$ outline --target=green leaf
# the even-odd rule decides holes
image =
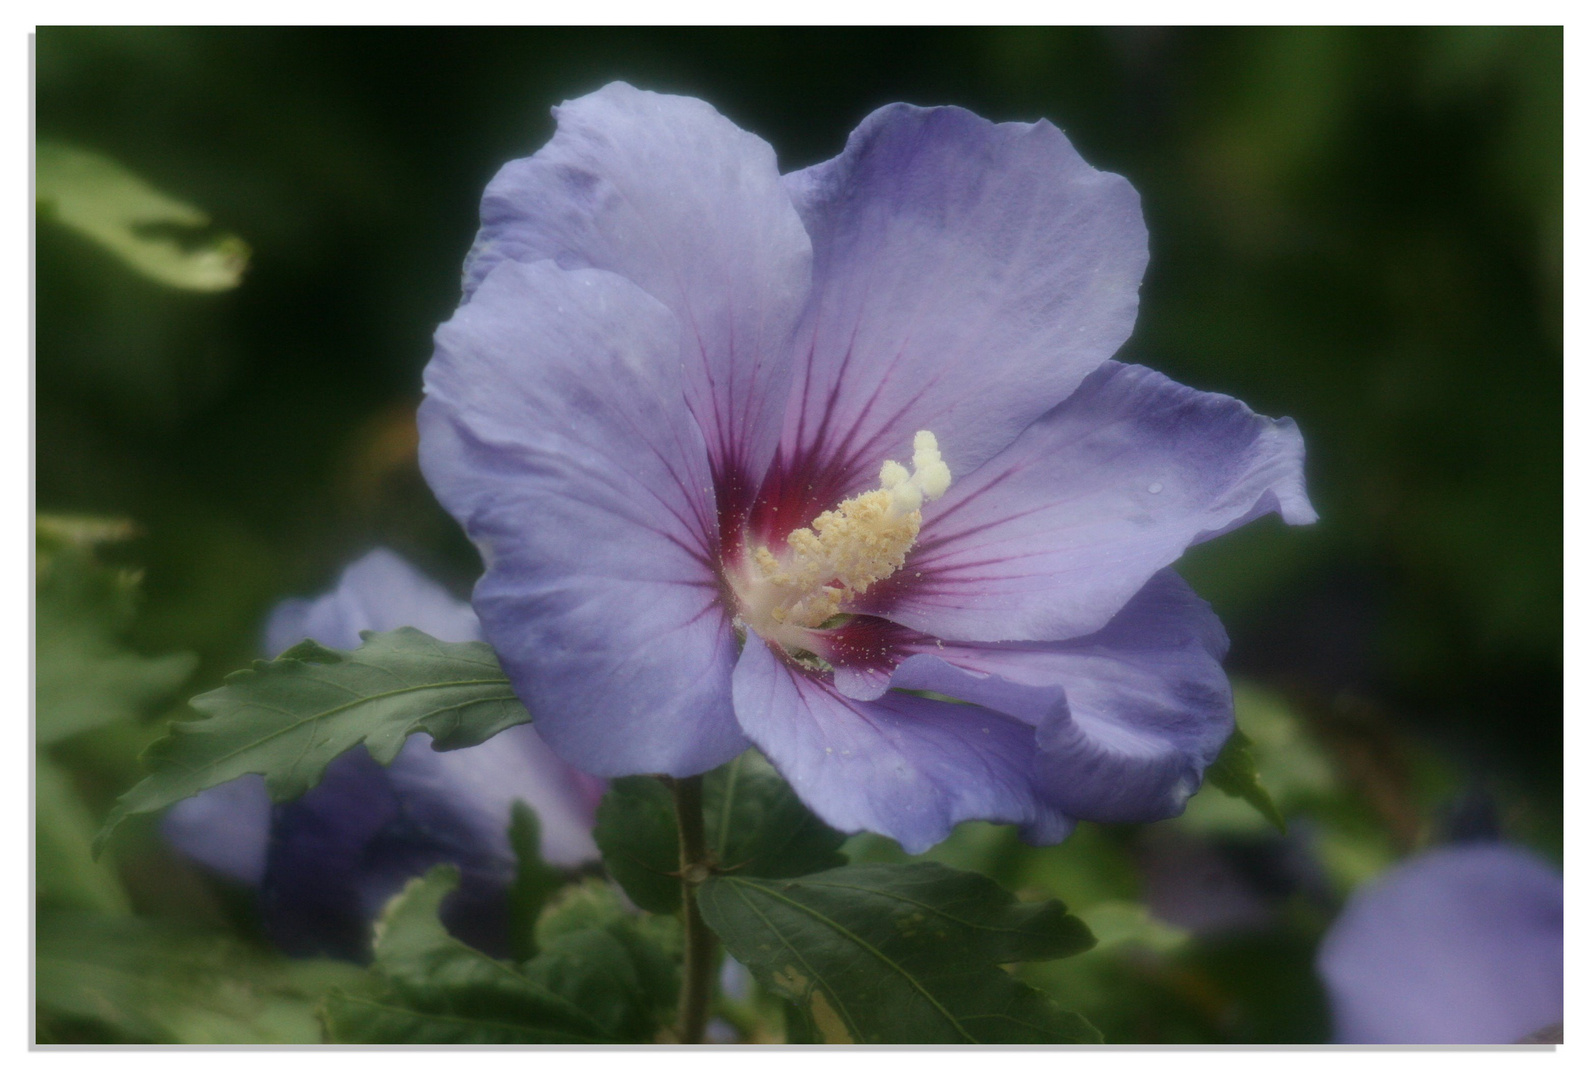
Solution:
[[[707,776],[703,794],[708,839],[720,872],[763,878],[795,877],[844,865],[848,859],[838,851],[847,836],[827,825],[806,808],[791,788],[759,754],[747,753]]]
[[[148,659],[129,650],[121,643],[137,607],[139,574],[102,565],[94,557],[87,542],[75,544],[62,541],[41,522],[39,532],[39,575],[36,585],[36,653],[35,676],[38,744],[50,745],[110,723],[142,720],[153,708],[172,697],[191,676],[198,658],[186,652]]]
[[[326,1002],[325,1019],[329,1036],[336,1042],[502,1042],[552,1043],[600,1041],[600,1026],[572,1005],[529,980],[518,966],[493,959],[451,937],[439,921],[439,905],[460,881],[457,869],[439,865],[411,883],[388,904],[375,928],[375,970],[385,985],[374,995],[332,995]]]
[[[1233,732],[1215,762],[1209,766],[1205,774],[1205,781],[1226,794],[1244,800],[1283,833],[1287,832],[1285,820],[1268,792],[1260,782],[1251,740],[1238,727]]]
[[[157,811],[204,789],[248,773],[261,773],[276,801],[292,799],[317,784],[329,762],[362,742],[379,763],[390,763],[411,733],[430,732],[439,751],[478,744],[503,730],[529,720],[490,647],[482,642],[444,643],[410,627],[386,633],[368,634],[359,650],[344,652],[306,641],[278,657],[229,676],[225,685],[191,700],[200,719],[171,723],[170,734],[153,744],[143,755],[153,772],[118,800],[96,841],[96,852],[126,816]]]
[[[654,777],[626,777],[613,780],[598,807],[593,834],[608,872],[635,904],[651,913],[668,914],[677,912],[681,905],[681,880],[676,876],[679,866],[677,818],[670,790],[664,782]]]
[[[393,996],[368,996],[335,991],[326,997],[321,1014],[329,1042],[355,1044],[548,1044],[593,1043],[602,1040],[546,1024],[534,1016],[525,1017],[511,998],[459,1000],[458,1005],[469,1015],[457,1015],[436,1002],[426,1001],[413,1005]]]
[[[530,960],[538,951],[536,924],[547,902],[565,883],[564,876],[542,860],[540,853],[540,826],[534,810],[522,800],[516,800],[512,807],[509,828],[509,840],[517,859],[516,875],[509,894],[510,948],[515,960]]]
[[[200,209],[162,193],[110,157],[84,149],[46,141],[36,147],[36,192],[39,211],[104,247],[140,274],[169,286],[196,291],[221,291],[238,286],[250,255],[248,245],[236,236],[210,228],[210,217]]]
[[[846,858],[838,850],[846,838],[812,814],[783,779],[759,755],[749,752],[705,776],[703,798],[707,842],[719,872],[767,878],[793,877],[845,864]],[[678,912],[680,905],[677,821],[671,793],[665,782],[652,777],[630,777],[613,781],[598,811],[594,835],[610,874],[638,906],[663,915]]]
[[[374,994],[332,994],[323,1011],[328,1032],[334,1041],[376,1043],[584,1043],[644,1040],[655,1032],[661,1007],[674,993],[671,962],[649,938],[635,931],[610,890],[578,889],[542,916],[537,933],[543,950],[531,964],[497,961],[452,938],[438,920],[441,902],[456,886],[460,877],[454,867],[440,865],[414,881],[389,904],[376,928],[374,970],[385,984]]]
[[[675,1005],[678,992],[678,961],[661,946],[657,931],[646,932],[625,912],[616,893],[602,881],[592,881],[568,889],[543,916],[536,932],[542,951],[524,969],[530,978],[573,1003],[595,1020],[610,1041],[633,1042],[648,1041]]]
[[[113,915],[130,915],[130,904],[118,876],[107,862],[93,859],[89,848],[96,824],[72,786],[70,778],[45,755],[41,754],[35,760],[35,843],[36,897],[41,908],[68,908]]]
[[[372,980],[358,967],[330,961],[289,961],[220,935],[136,918],[75,912],[40,912],[36,940],[36,978],[38,1037],[41,1042],[316,1043],[322,1041],[316,1002],[334,987],[355,991]]]
[[[551,942],[578,934],[589,929],[627,918],[625,906],[618,891],[599,879],[592,878],[562,889],[543,911],[537,922],[536,932],[538,941]]]
[[[1123,900],[1112,900],[1093,905],[1082,912],[1086,924],[1097,940],[1097,950],[1102,951],[1128,944],[1156,952],[1166,952],[1187,945],[1192,936],[1185,930],[1154,917],[1146,904]]]
[[[1042,993],[1006,974],[998,965],[1071,956],[1093,945],[1091,932],[1058,902],[1021,903],[988,878],[930,863],[906,865],[856,865],[783,881],[724,876],[705,882],[699,894],[702,914],[732,955],[750,968],[763,987],[795,1005],[799,1022],[790,1024],[791,1036],[854,1043],[1028,1043],[1100,1041],[1097,1032],[1083,1017],[1064,1011]]]
[[[100,544],[122,542],[132,539],[139,531],[130,519],[53,513],[38,513],[35,518],[36,548],[40,570],[46,569],[51,558],[60,551],[70,549],[88,551]]]

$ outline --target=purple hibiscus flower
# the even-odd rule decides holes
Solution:
[[[162,823],[165,838],[192,859],[258,890],[267,934],[288,953],[361,958],[367,950],[371,921],[386,901],[410,879],[440,861],[459,865],[463,882],[442,913],[458,936],[488,951],[504,952],[507,940],[505,893],[516,868],[507,833],[512,804],[521,799],[535,809],[541,826],[541,855],[553,865],[572,867],[598,858],[590,832],[604,784],[559,760],[529,725],[504,731],[482,746],[439,753],[424,734],[412,736],[392,764],[383,769],[361,746],[332,762],[321,784],[298,799],[273,808],[261,777],[252,775],[212,788],[173,807]],[[265,650],[273,656],[306,638],[343,650],[359,647],[359,630],[385,631],[409,625],[447,641],[479,640],[480,629],[472,610],[390,551],[376,549],[347,567],[333,591],[313,600],[286,600],[273,610],[265,631]]]
[[[835,160],[780,176],[772,148],[699,101],[613,85],[556,109],[557,134],[534,156],[507,164],[487,188],[458,313],[438,330],[420,414],[421,464],[434,491],[482,551],[487,569],[473,596],[483,627],[549,746],[594,775],[701,773],[756,744],[817,813],[839,829],[879,831],[920,852],[966,818],[1020,823],[1035,842],[1059,841],[1076,819],[1145,820],[1178,813],[1233,727],[1220,624],[1168,567],[1186,548],[1270,512],[1311,522],[1296,427],[1109,358],[1130,333],[1148,250],[1137,195],[1124,179],[1090,168],[1052,124],[993,124],[961,109],[890,105],[867,117]]]
[[[1536,856],[1515,846],[1488,842],[1430,850],[1400,865],[1354,893],[1321,943],[1316,966],[1329,992],[1338,1043],[1456,1044],[1517,1042],[1563,1020],[1564,899],[1561,875]]]

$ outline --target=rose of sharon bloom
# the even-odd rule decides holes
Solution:
[[[1524,849],[1500,843],[1476,843],[1428,851],[1404,863],[1355,892],[1321,943],[1316,964],[1331,999],[1336,1041],[1350,1043],[1468,1044],[1517,1042],[1563,1020],[1564,916],[1562,879],[1558,872]]]
[[[699,101],[613,85],[556,109],[557,134],[534,156],[507,164],[487,187],[459,310],[437,333],[420,412],[421,464],[433,489],[484,554],[474,608],[545,740],[565,759],[596,775],[701,773],[755,744],[817,813],[840,830],[875,830],[921,852],[966,818],[1021,823],[1033,842],[1059,841],[1077,819],[1138,820],[1177,814],[1233,727],[1220,624],[1168,567],[1186,548],[1275,510],[1290,522],[1311,522],[1296,427],[1109,358],[1131,332],[1148,247],[1137,195],[1124,179],[1090,168],[1052,124],[992,124],[958,108],[884,107],[863,121],[837,159],[781,176],[772,148]]]
[[[506,892],[516,866],[507,835],[511,806],[518,799],[534,807],[540,822],[542,855],[551,864],[572,867],[599,857],[590,834],[603,784],[560,761],[528,725],[502,732],[481,746],[441,753],[431,749],[429,735],[413,735],[390,766],[382,769],[361,746],[333,761],[321,784],[296,800],[273,808],[261,777],[252,775],[212,788],[173,807],[164,820],[163,833],[178,849],[211,868],[257,889],[268,935],[289,953],[359,957],[367,950],[371,919],[406,882],[438,862],[458,864],[464,881],[442,916],[459,937],[494,952],[506,949]],[[472,610],[390,551],[377,548],[348,567],[332,591],[314,600],[285,600],[271,613],[265,633],[266,651],[273,656],[306,638],[343,650],[360,646],[360,629],[383,631],[409,625],[447,641],[480,640],[480,629]]]

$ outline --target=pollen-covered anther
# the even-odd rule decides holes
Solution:
[[[853,497],[817,517],[810,528],[796,529],[787,536],[785,553],[779,558],[763,545],[750,552],[757,569],[779,598],[763,610],[774,624],[814,629],[838,613],[854,596],[899,570],[921,527],[921,505],[943,495],[952,479],[932,433],[924,430],[915,435],[912,470],[894,461],[885,462],[879,472],[880,487]]]

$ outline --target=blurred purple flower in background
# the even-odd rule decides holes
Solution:
[[[837,159],[780,177],[773,149],[699,101],[613,85],[556,109],[558,132],[538,154],[506,165],[488,187],[458,313],[439,329],[420,414],[422,467],[434,491],[482,551],[487,569],[473,596],[486,633],[550,746],[595,775],[702,773],[755,743],[818,814],[840,829],[879,831],[920,852],[967,818],[1019,823],[1037,843],[1063,839],[1076,819],[1145,820],[1177,814],[1233,728],[1223,632],[1209,608],[1167,567],[1188,547],[1273,511],[1294,523],[1311,522],[1296,426],[1256,415],[1233,398],[1193,391],[1149,370],[1109,360],[1132,330],[1148,244],[1136,193],[1123,178],[1090,168],[1052,124],[993,124],[961,109],[887,105],[863,121]]]
[[[1496,842],[1435,849],[1414,857],[1356,891],[1320,945],[1317,967],[1330,995],[1337,1042],[1438,1044],[1513,1043],[1563,1021],[1563,884],[1559,873],[1528,851]]]
[[[272,808],[262,777],[250,774],[175,805],[163,821],[163,834],[179,850],[215,871],[259,890],[262,919],[270,938],[290,954],[360,958],[367,952],[371,920],[404,883],[438,862],[455,863],[463,873],[462,886],[443,909],[443,919],[459,937],[491,952],[505,952],[507,936],[506,892],[516,863],[507,836],[512,803],[523,799],[539,817],[543,859],[570,868],[599,857],[590,833],[604,784],[559,760],[527,724],[507,730],[480,746],[443,753],[431,750],[429,735],[413,735],[388,769],[380,767],[361,746],[332,762],[321,784],[296,800]],[[409,625],[447,641],[480,640],[480,629],[472,610],[390,551],[378,548],[347,567],[333,590],[314,600],[291,599],[278,605],[268,620],[264,646],[271,657],[308,637],[335,649],[358,648],[360,630],[386,631]]]

